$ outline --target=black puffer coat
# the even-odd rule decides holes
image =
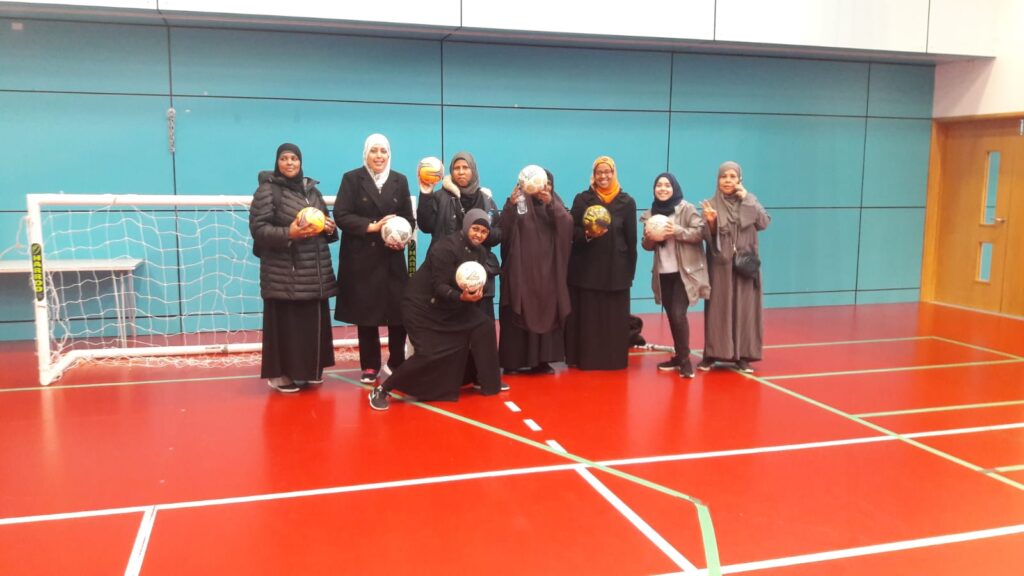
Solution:
[[[326,205],[314,179],[305,178],[305,194],[301,195],[285,185],[285,181],[270,171],[261,171],[258,178],[259,186],[254,195],[250,210],[249,225],[254,244],[254,251],[260,259],[260,276],[261,296],[265,299],[298,300],[325,300],[338,294],[328,243],[339,240],[337,231],[329,235],[325,233],[306,239],[289,240],[288,230],[297,213],[305,207],[313,206],[328,214]]]

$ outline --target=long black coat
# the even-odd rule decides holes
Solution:
[[[582,221],[584,213],[589,206],[602,203],[592,188],[580,193],[575,197],[570,211],[574,222],[573,246],[569,262],[568,285],[590,290],[607,291],[628,290],[631,286],[635,272],[637,257],[637,217],[635,200],[625,192],[621,192],[606,206],[611,216],[611,226],[606,234],[588,241],[585,237]]]
[[[432,193],[420,195],[417,213],[420,230],[431,235],[431,242],[427,252],[440,240],[448,236],[461,234],[466,209],[460,199],[445,190],[441,189]],[[489,190],[481,187],[477,192],[470,209],[477,208],[487,213],[491,219],[491,226],[489,234],[483,245],[487,249],[489,256],[483,264],[488,273],[488,278],[484,293],[485,300],[492,299],[495,294],[495,278],[500,272],[500,265],[497,258],[490,249],[501,243],[503,235],[500,225],[500,214]]]
[[[338,239],[337,231],[331,234],[322,233],[310,238],[293,240],[288,238],[288,228],[300,209],[313,206],[326,213],[326,205],[320,192],[316,187],[317,181],[306,178],[304,194],[300,194],[284,185],[284,180],[274,175],[274,171],[262,171],[258,177],[259,185],[250,207],[249,225],[254,244],[254,252],[260,257],[260,276],[261,296],[265,299],[298,300],[325,300],[337,294],[337,288],[328,244]]]
[[[336,303],[335,318],[340,321],[365,326],[402,325],[401,298],[409,277],[404,251],[392,250],[385,245],[380,233],[366,233],[367,225],[390,214],[397,214],[415,225],[407,177],[393,170],[379,192],[366,167],[360,167],[344,174],[334,207],[333,215],[341,234],[338,271],[339,294]]]

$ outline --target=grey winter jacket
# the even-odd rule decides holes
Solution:
[[[338,294],[328,243],[339,240],[336,229],[332,234],[322,233],[311,238],[291,240],[288,236],[289,226],[300,210],[311,205],[329,215],[326,205],[315,180],[306,177],[304,194],[300,194],[284,185],[284,180],[274,175],[274,171],[261,171],[258,177],[259,184],[250,207],[249,226],[254,244],[254,252],[260,259],[260,276],[261,296],[265,299],[296,300],[325,300]]]

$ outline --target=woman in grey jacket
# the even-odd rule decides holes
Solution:
[[[326,205],[315,180],[303,176],[301,151],[294,144],[286,143],[278,147],[274,171],[259,172],[259,184],[250,208],[249,222],[254,254],[260,258],[260,279],[261,295],[264,301],[261,378],[267,378],[270,386],[281,392],[296,392],[313,383],[321,381],[323,368],[334,365],[331,322],[328,299],[338,293],[328,243],[338,240],[335,223],[327,218],[322,230],[300,218],[298,214],[303,208],[314,207],[326,214]]]
[[[687,308],[702,298],[707,299],[711,293],[703,246],[703,220],[692,204],[684,200],[681,187],[672,173],[661,173],[656,179],[654,185],[654,201],[651,208],[642,215],[640,220],[644,228],[642,248],[654,252],[652,275],[652,286],[656,302],[663,305],[667,315],[676,353],[667,361],[660,363],[657,368],[664,371],[677,370],[681,377],[694,378],[694,372],[690,357]],[[654,215],[664,216],[668,221],[662,226],[648,223]]]

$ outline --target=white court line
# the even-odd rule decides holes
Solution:
[[[625,503],[599,480],[584,466],[577,466],[576,471],[585,480],[667,556],[678,566],[683,570],[683,574],[698,574],[698,569]]]
[[[516,413],[521,412],[521,410],[514,402],[510,401],[506,401],[505,404],[506,406],[511,412]]]
[[[130,558],[125,572],[125,576],[138,576],[140,573],[151,533],[154,525],[157,511],[155,506],[150,506],[144,512]]]
[[[524,419],[523,421],[526,426],[531,430],[535,432],[541,431],[542,429],[534,420],[530,419]]]
[[[1024,362],[1024,359],[1005,359],[1003,360],[979,361],[933,365],[907,366],[903,367],[868,369],[785,375],[756,375],[762,379],[768,381],[808,378],[821,378],[851,375],[878,374],[923,370],[931,370],[957,368],[977,366],[991,366]]]
[[[332,487],[306,490],[163,504],[154,505],[157,510],[167,510],[238,504],[365,491],[426,485],[472,480],[575,470],[580,464],[553,465],[499,470],[443,476]],[[695,459],[701,459],[791,451],[890,441],[897,439],[889,435],[822,442],[771,446],[755,448],[600,461],[595,464],[610,467]],[[62,520],[145,512],[151,506],[135,506],[118,508],[6,518],[0,518],[0,526],[56,520]],[[907,438],[935,437],[1000,430],[1024,428],[1024,423],[903,434]]]
[[[553,440],[546,440],[546,444],[555,450],[564,453],[568,453],[558,442],[552,439]]]

